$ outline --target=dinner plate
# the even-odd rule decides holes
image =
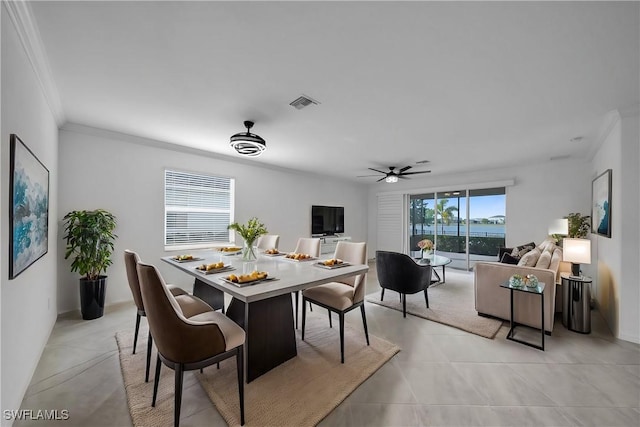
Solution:
[[[299,259],[287,258],[286,255],[283,259],[287,261],[298,262],[305,262],[317,260],[317,257],[312,257],[303,259]]]
[[[322,262],[318,262],[314,264],[314,265],[321,268],[330,269],[334,269],[348,266],[352,265],[348,262],[343,262],[339,264],[330,265],[326,265]]]
[[[280,280],[274,277],[269,277],[262,279],[258,279],[241,283],[234,282],[227,279],[223,277],[223,278],[218,279],[220,280],[225,283],[226,283],[239,287],[243,287],[253,285],[264,282]]]
[[[261,254],[265,256],[272,257],[285,256],[286,254],[287,253],[280,252],[276,254],[263,253]]]
[[[176,257],[171,257],[172,261],[180,263],[187,263],[191,262],[200,261],[204,259],[199,257],[194,257],[190,259],[181,260],[174,258]]]
[[[200,273],[203,274],[207,275],[220,273],[222,272],[226,272],[235,270],[234,266],[229,265],[225,265],[224,267],[216,269],[214,269],[206,271],[200,269],[196,267],[195,270]]]

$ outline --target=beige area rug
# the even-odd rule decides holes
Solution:
[[[315,426],[361,384],[400,350],[398,346],[370,334],[370,346],[367,346],[362,328],[345,327],[345,364],[340,363],[339,331],[336,320],[333,328],[329,328],[326,311],[321,310],[323,316],[315,312],[307,313],[307,328],[304,342],[300,340],[300,330],[296,331],[298,355],[245,386],[245,426]],[[147,329],[139,334],[136,354],[132,355],[133,330],[116,333],[122,372],[129,406],[134,426],[173,426],[174,394],[174,371],[163,365],[156,407],[152,408],[153,381],[144,383]],[[230,426],[239,426],[239,408],[235,357],[221,362],[219,371],[215,366],[205,368],[204,374],[194,373],[216,408]],[[152,358],[151,375],[153,379],[156,357],[155,350]],[[183,395],[183,410],[186,403]]]
[[[475,310],[475,302],[473,280],[473,276],[468,274],[454,271],[447,269],[446,274],[446,283],[430,286],[428,292],[430,309],[426,305],[423,292],[407,296],[407,313],[416,316],[454,327],[477,335],[492,339],[498,332],[502,324],[501,320],[479,316]],[[385,290],[384,301],[380,301],[380,292],[369,294],[366,301],[402,312],[402,304],[397,292]]]

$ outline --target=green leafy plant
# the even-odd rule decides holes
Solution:
[[[72,256],[71,272],[77,272],[87,280],[97,280],[102,272],[106,272],[106,268],[112,264],[111,257],[114,250],[114,242],[117,237],[113,232],[116,226],[116,219],[114,215],[103,209],[98,209],[92,211],[82,210],[72,211],[65,215],[63,219],[65,230],[64,238],[66,242],[65,260]]]
[[[591,217],[587,215],[585,217],[579,213],[571,213],[564,217],[568,220],[568,238],[585,238],[589,232],[591,227],[590,221]]]
[[[268,232],[264,224],[259,221],[256,217],[252,217],[245,226],[236,222],[232,223],[227,228],[236,231],[247,243],[252,243],[260,236],[268,233]]]

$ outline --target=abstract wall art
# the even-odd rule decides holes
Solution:
[[[9,280],[16,277],[48,252],[48,220],[49,198],[49,171],[17,135],[11,133],[10,140],[10,225],[12,229],[9,250],[10,257],[9,266]]]
[[[611,202],[612,180],[612,170],[608,169],[593,180],[592,187],[592,233],[593,233],[611,238]]]

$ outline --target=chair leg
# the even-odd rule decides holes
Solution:
[[[406,318],[406,294],[402,294],[401,299],[402,299],[403,309],[403,317]]]
[[[385,290],[385,288],[382,288],[381,293],[381,295],[380,300],[383,301]]]
[[[160,356],[158,355],[156,363],[154,386],[152,402],[152,407],[155,407],[156,401],[159,382],[162,363],[160,359]]]
[[[313,311],[313,308],[311,307],[313,307],[310,301],[309,303],[309,307],[310,311]]]
[[[292,294],[294,294],[295,304],[295,328],[298,329],[298,322],[299,302],[299,291],[296,291]]]
[[[149,378],[150,364],[152,349],[152,337],[150,332],[149,330],[148,336],[147,351],[146,360],[145,381],[146,382],[148,382]]]
[[[239,394],[240,411],[241,421],[241,425],[245,425],[244,402],[244,377],[243,354],[243,346],[239,346],[237,349],[236,360],[237,358],[237,371]]]
[[[182,364],[177,364],[175,371],[175,389],[174,393],[175,397],[174,406],[174,427],[179,427],[180,415],[181,404],[183,383],[184,365]]]
[[[344,364],[344,313],[340,311],[339,316],[339,320],[340,326],[339,324],[340,334],[340,339],[341,359],[341,363]]]
[[[428,290],[427,288],[426,288],[425,287],[424,293],[426,305],[426,308],[429,308]]]
[[[133,348],[133,353],[131,354],[135,354],[137,341],[139,329],[140,322],[141,316],[138,312],[136,315],[136,321],[134,337]]]
[[[331,311],[328,309],[327,308],[328,313],[329,321],[330,328],[332,328],[332,320]]]
[[[369,347],[369,341],[368,330],[367,326],[365,310],[364,303],[360,306],[362,317],[365,334],[367,344]]]
[[[303,295],[302,300],[302,331],[301,335],[303,342],[305,338],[305,334],[306,314],[306,301]]]

